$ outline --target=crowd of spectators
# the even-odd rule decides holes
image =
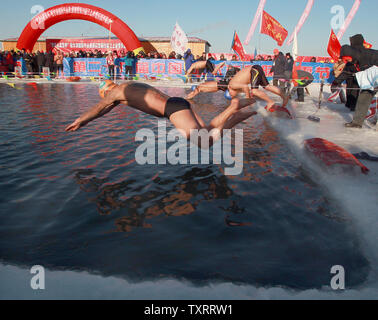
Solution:
[[[17,52],[13,50],[9,51],[0,51],[0,67],[2,72],[14,72],[14,69],[17,64],[17,60],[19,60],[22,55],[21,52]]]
[[[29,75],[42,73],[44,67],[48,67],[54,76],[58,77],[63,75],[63,58],[106,58],[106,62],[110,76],[114,75],[116,68],[119,64],[116,59],[122,59],[125,63],[126,73],[131,75],[134,63],[136,59],[183,59],[183,56],[173,51],[167,56],[165,53],[153,52],[146,53],[142,51],[135,56],[133,52],[119,51],[111,51],[103,52],[97,49],[93,51],[73,51],[69,53],[54,52],[50,51],[47,52],[39,51],[31,53],[24,50],[18,51],[0,51],[0,72],[14,72],[17,61],[22,57],[25,61],[27,69]],[[250,62],[259,61],[275,61],[274,55],[259,55]],[[197,55],[192,57],[194,61],[200,61],[209,58],[216,60],[214,55],[203,53],[201,56]],[[289,53],[285,55],[290,67],[294,63]],[[221,54],[218,61],[226,61],[225,54]],[[239,60],[235,53],[229,60],[234,61]],[[310,61],[316,61],[315,56]]]

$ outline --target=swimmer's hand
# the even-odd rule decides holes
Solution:
[[[66,127],[65,131],[70,132],[74,132],[76,131],[83,126],[84,126],[84,123],[79,119],[76,120],[70,125]]]

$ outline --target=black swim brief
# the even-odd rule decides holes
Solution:
[[[187,110],[185,109],[191,110],[191,108],[190,103],[186,100],[182,98],[178,97],[172,97],[167,100],[165,108],[164,116],[169,119],[173,113],[183,110]]]
[[[253,65],[251,69],[251,85],[252,89],[258,89],[259,87],[260,86],[265,87],[269,85],[269,82],[266,77],[264,71],[260,65]]]
[[[228,79],[222,79],[217,82],[217,89],[222,91],[226,91],[228,89],[228,85],[230,80]]]

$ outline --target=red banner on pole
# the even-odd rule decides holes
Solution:
[[[365,48],[370,49],[372,48],[372,44],[371,44],[367,42],[365,40],[363,44]]]
[[[339,59],[340,55],[341,45],[336,35],[332,29],[331,28],[331,32],[328,45],[327,51],[332,58],[336,61]]]
[[[282,46],[285,40],[288,35],[288,31],[276,20],[263,10],[261,28],[260,32],[269,36],[276,40],[278,45]]]
[[[235,30],[232,45],[232,49],[237,53],[241,61],[246,61],[246,54],[241,42],[236,32]]]

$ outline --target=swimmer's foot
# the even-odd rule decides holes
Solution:
[[[292,119],[293,118],[290,112],[286,107],[275,104],[272,104],[274,105],[269,108],[268,109],[268,104],[265,108],[267,111],[275,115],[276,116],[278,115],[283,116],[283,115],[287,116]]]
[[[275,106],[275,103],[273,102],[269,103],[268,103],[265,108],[267,111],[271,111],[271,108]]]

